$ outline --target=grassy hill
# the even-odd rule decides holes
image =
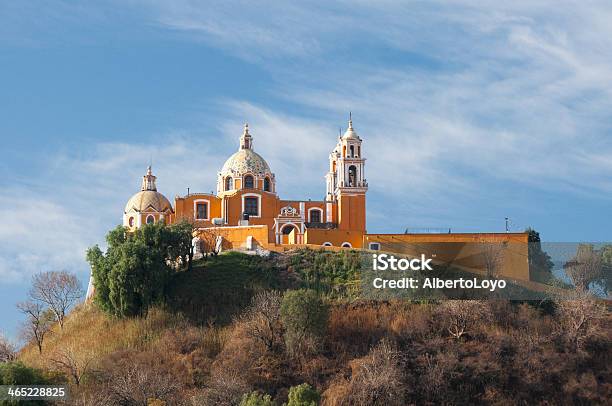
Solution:
[[[413,303],[405,301],[370,302],[356,299],[355,287],[358,282],[358,255],[350,252],[335,253],[302,250],[265,258],[232,252],[195,263],[193,269],[176,273],[167,288],[167,303],[152,308],[144,316],[125,319],[111,318],[91,304],[80,305],[69,316],[62,331],[56,325],[45,341],[42,356],[35,346],[28,346],[19,353],[19,361],[59,376],[72,385],[72,404],[85,405],[114,404],[178,404],[195,405],[238,404],[242,395],[255,390],[272,395],[279,405],[286,401],[289,388],[305,382],[316,388],[326,405],[467,403],[476,404],[557,403],[604,403],[612,396],[611,347],[612,320],[608,313],[593,320],[581,336],[578,350],[572,346],[565,313],[550,313],[535,305],[495,301],[471,304],[464,316],[468,321],[465,334],[459,339],[449,334],[449,324],[462,308],[454,308],[448,303]],[[316,350],[291,355],[281,347],[271,350],[264,347],[253,335],[249,325],[239,317],[257,292],[300,288],[307,287],[319,291],[331,308],[327,329]]]

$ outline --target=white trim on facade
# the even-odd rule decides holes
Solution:
[[[241,216],[242,219],[242,213],[246,212],[245,211],[245,198],[248,197],[256,197],[258,200],[258,214],[256,215],[251,215],[250,217],[260,218],[261,216],[261,209],[262,211],[261,203],[261,195],[256,193],[246,193],[242,195],[241,200],[242,203]]]
[[[195,199],[193,202],[193,216],[195,220],[210,220],[210,200],[206,199]],[[202,219],[197,217],[197,204],[199,203],[206,203],[206,218]]]
[[[308,209],[308,222],[312,222],[311,216],[311,212],[315,210],[319,211],[320,213],[320,217],[319,221],[322,222],[323,222],[323,209],[322,209],[318,207],[312,207]]]

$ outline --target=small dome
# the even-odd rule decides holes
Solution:
[[[352,117],[349,121],[348,128],[342,137],[342,139],[354,139],[358,140],[360,139],[356,132],[354,130],[352,124]]]
[[[271,169],[263,157],[262,157],[251,149],[241,149],[228,158],[221,170],[221,175],[225,176],[229,175],[236,176],[241,176],[244,174],[249,173],[258,176],[271,175]]]
[[[172,207],[168,199],[162,194],[157,191],[156,182],[156,178],[153,174],[150,166],[148,166],[146,175],[143,177],[142,182],[141,191],[131,197],[125,207],[124,213],[133,212],[138,212],[151,211],[164,213],[169,211],[172,212]]]
[[[164,213],[172,210],[171,202],[162,194],[156,191],[146,190],[137,193],[130,198],[125,207],[125,214],[131,211],[136,212],[140,212],[151,211]]]

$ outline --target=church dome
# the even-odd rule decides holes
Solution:
[[[165,213],[163,212],[172,211],[172,207],[168,199],[162,194],[156,191],[145,190],[137,193],[130,198],[125,207],[125,214],[131,211],[140,212],[151,211]]]
[[[258,176],[263,176],[267,174],[271,174],[271,170],[265,159],[251,149],[241,149],[228,158],[221,170],[221,174],[225,176],[227,175],[238,176],[248,173]]]
[[[240,149],[235,153],[229,157],[223,166],[220,172],[220,176],[241,176],[248,173],[257,176],[272,175],[271,169],[265,159],[252,150],[252,137],[249,133],[248,124],[245,123],[244,132],[240,139]]]
[[[143,178],[141,189],[141,191],[132,196],[128,201],[125,207],[124,213],[133,212],[145,212],[150,211],[163,213],[168,212],[172,212],[172,207],[170,202],[164,195],[157,191],[156,184],[156,177],[152,174],[151,167],[149,166],[146,174]]]

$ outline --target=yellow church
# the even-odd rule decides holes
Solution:
[[[239,140],[238,150],[229,157],[218,172],[216,193],[189,193],[175,198],[174,205],[157,189],[156,178],[149,167],[142,180],[141,190],[128,200],[123,215],[123,225],[132,231],[144,224],[161,222],[172,223],[186,220],[194,224],[194,241],[198,244],[217,244],[220,249],[281,251],[301,246],[326,249],[368,249],[419,255],[423,253],[435,256],[438,261],[451,262],[456,266],[479,270],[483,242],[499,244],[505,248],[501,274],[519,280],[530,280],[527,253],[528,233],[453,233],[425,234],[368,234],[366,227],[366,195],[369,187],[365,174],[365,155],[361,137],[356,132],[350,117],[347,129],[329,155],[329,169],[325,176],[326,182],[325,200],[284,200],[279,197],[275,175],[265,159],[255,151],[253,138],[247,123]]]

